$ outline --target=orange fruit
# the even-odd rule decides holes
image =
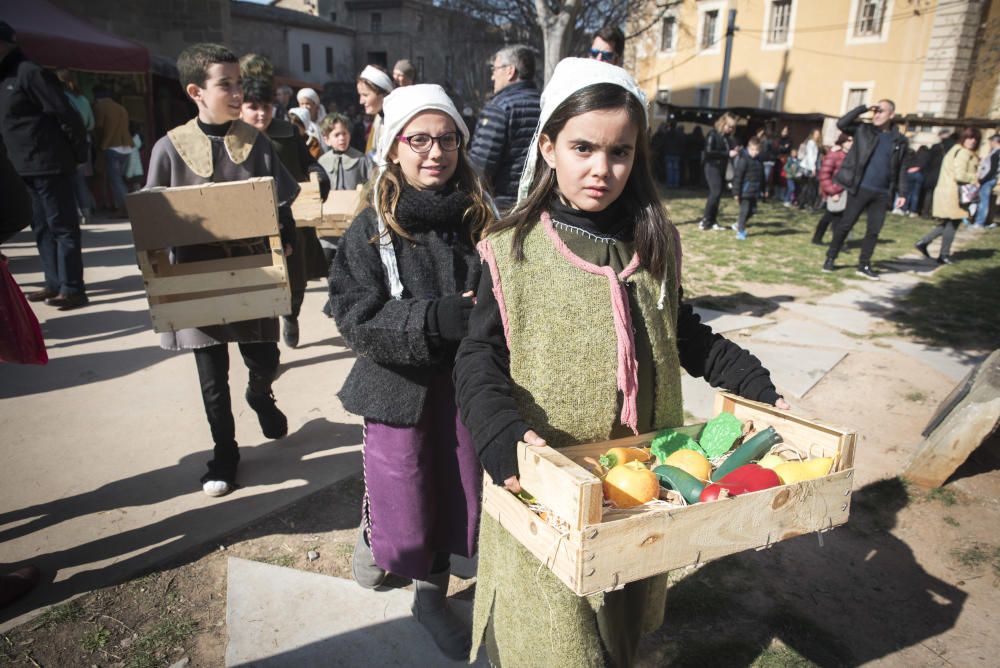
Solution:
[[[699,453],[692,450],[682,449],[676,451],[668,456],[664,464],[674,466],[686,472],[692,476],[702,481],[707,481],[711,473],[711,465],[707,459]]]
[[[640,463],[635,461],[613,467],[605,478],[603,484],[604,497],[619,508],[631,508],[655,499],[659,496],[659,482],[655,474]]]

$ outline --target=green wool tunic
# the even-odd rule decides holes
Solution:
[[[676,332],[678,292],[674,252],[670,252],[665,282],[657,280],[636,264],[632,242],[606,243],[553,228],[546,215],[525,238],[523,263],[513,260],[510,230],[490,237],[480,245],[484,260],[489,264],[509,349],[513,393],[524,420],[555,448],[631,434],[621,412],[632,393],[632,421],[638,433],[683,424]],[[662,625],[666,591],[665,575],[635,582],[613,592],[579,598],[493,519],[484,514],[480,525],[479,562],[473,624],[473,657],[484,637],[492,659],[506,668],[535,666],[551,668],[631,664],[640,634]],[[626,309],[627,328],[615,327],[615,302]],[[634,381],[625,393],[619,387],[630,368]]]

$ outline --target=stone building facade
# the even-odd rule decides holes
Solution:
[[[749,106],[795,113],[820,113],[836,117],[858,104],[869,104],[886,97],[895,101],[898,113],[952,119],[965,117],[1000,118],[1000,0],[706,0],[685,0],[664,6],[651,0],[645,11],[632,16],[631,29],[663,12],[655,26],[627,44],[626,61],[652,99],[662,102],[652,110],[661,118],[666,104],[718,107],[728,11],[737,11],[726,106]]]

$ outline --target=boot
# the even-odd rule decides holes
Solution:
[[[291,348],[297,348],[299,341],[299,326],[296,318],[286,316],[282,318],[283,322],[282,333],[284,343]]]
[[[471,647],[471,631],[454,613],[447,604],[447,592],[450,575],[450,569],[437,573],[431,573],[426,581],[414,580],[415,594],[411,610],[414,616],[430,634],[443,654],[454,661],[467,661]]]
[[[251,373],[250,380],[246,392],[246,399],[251,408],[257,413],[259,422],[265,437],[271,439],[283,438],[288,432],[288,425],[286,416],[277,408],[270,381]]]
[[[362,523],[352,557],[352,576],[357,583],[364,588],[373,589],[382,585],[386,578],[387,574],[375,561],[367,538],[364,521]]]

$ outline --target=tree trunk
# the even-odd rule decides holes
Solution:
[[[580,0],[566,0],[558,13],[552,13],[544,0],[536,0],[537,19],[543,35],[544,67],[544,83],[547,83],[558,62],[568,55],[569,47],[572,36],[572,28],[580,11]]]

